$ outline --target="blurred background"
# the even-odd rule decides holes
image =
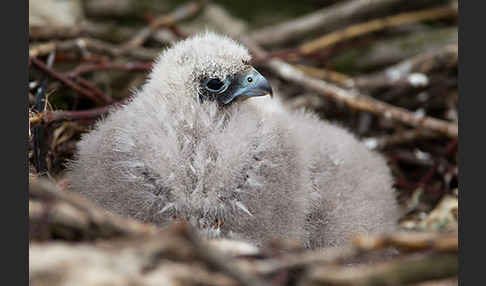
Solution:
[[[143,83],[153,60],[162,49],[174,42],[207,29],[226,34],[236,39],[246,39],[264,50],[265,54],[255,54],[253,64],[269,79],[278,96],[291,108],[313,110],[324,120],[329,120],[348,129],[363,141],[369,148],[381,153],[386,157],[396,180],[397,197],[403,208],[403,216],[399,223],[404,230],[444,231],[457,230],[458,206],[458,95],[457,76],[458,50],[458,2],[447,0],[374,0],[227,1],[85,0],[29,0],[29,160],[31,177],[46,176],[61,189],[65,186],[64,173],[66,161],[73,157],[78,139],[113,105],[122,102]],[[268,66],[268,60],[285,61],[306,76],[327,83],[327,88],[313,88]]]

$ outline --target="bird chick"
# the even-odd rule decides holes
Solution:
[[[347,131],[318,119],[315,115],[301,111],[296,112],[287,110],[276,100],[251,101],[273,92],[267,80],[249,64],[251,58],[246,48],[229,38],[207,32],[177,43],[162,53],[155,63],[147,81],[124,106],[113,109],[107,117],[97,123],[93,130],[82,138],[74,161],[69,164],[70,190],[80,193],[110,211],[146,222],[151,222],[163,226],[175,220],[186,220],[208,237],[221,237],[239,239],[260,245],[273,238],[295,239],[310,247],[342,245],[355,233],[384,231],[392,228],[397,218],[397,205],[395,201],[390,172],[381,156],[370,151]]]

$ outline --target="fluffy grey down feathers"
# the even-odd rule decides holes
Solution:
[[[108,210],[143,221],[164,225],[175,219],[185,219],[208,236],[235,238],[245,240],[259,245],[274,237],[297,239],[309,247],[343,245],[354,233],[386,231],[395,225],[398,213],[390,172],[381,156],[369,150],[348,132],[321,120],[311,113],[288,111],[276,100],[255,98],[223,108],[212,102],[200,103],[198,99],[198,79],[202,76],[215,76],[223,78],[241,70],[250,57],[246,49],[231,39],[211,33],[205,33],[178,43],[161,54],[147,82],[125,106],[115,109],[79,142],[77,158],[69,166],[70,190],[80,193]]]

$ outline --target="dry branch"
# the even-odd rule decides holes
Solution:
[[[165,27],[171,27],[176,23],[188,18],[192,17],[200,11],[205,4],[201,2],[189,2],[177,8],[169,14],[161,16],[152,21],[149,26],[141,30],[131,39],[125,44],[124,44],[123,48],[129,49],[138,47],[143,45],[144,42],[155,32],[160,28]]]
[[[361,45],[347,45],[347,50],[335,54],[329,62],[329,65],[343,69],[358,72],[382,69],[420,54],[439,49],[448,45],[457,45],[458,41],[458,30],[457,26],[435,27],[422,26],[415,32],[407,33],[393,37],[387,37],[378,41],[364,40]]]
[[[398,233],[357,237],[352,245],[341,248],[285,251],[277,246],[274,250],[280,255],[268,257],[265,252],[231,257],[222,255],[218,250],[218,241],[211,241],[210,247],[184,223],[161,230],[155,227],[109,214],[77,196],[36,180],[31,180],[29,191],[29,217],[31,233],[29,273],[32,285],[88,285],[93,282],[120,285],[201,285],[281,285],[290,281],[303,285],[394,285],[457,276],[457,233],[447,234]],[[409,111],[363,95],[352,88],[367,90],[411,84],[409,76],[414,73],[428,74],[440,70],[448,70],[457,66],[457,45],[408,59],[379,73],[352,78],[332,71],[304,66],[292,66],[285,62],[295,54],[311,53],[340,41],[389,27],[435,17],[448,17],[449,7],[403,14],[356,25],[325,36],[313,44],[304,44],[302,52],[298,50],[269,55],[250,39],[246,41],[261,63],[282,78],[356,110],[365,111],[415,127],[415,129],[384,137],[372,138],[377,148],[419,139],[445,135],[457,139],[457,124],[415,114]],[[173,32],[180,33],[172,23],[197,12],[192,2],[153,22],[151,26],[130,35],[131,41],[125,46],[110,44],[108,38],[96,36],[82,27],[75,32],[51,31],[59,34],[53,38],[77,37],[87,35],[92,38],[81,38],[64,41],[54,41],[31,45],[29,53],[33,65],[76,90],[102,100],[99,104],[109,104],[100,89],[80,76],[89,72],[105,70],[147,70],[160,51],[141,47],[147,38],[160,27],[174,28]],[[382,16],[384,10],[415,1],[393,0],[352,0],[323,9],[304,18],[261,30],[251,34],[263,44],[281,43],[309,36],[312,31],[325,31],[354,21],[363,16]],[[106,61],[94,64],[80,65],[70,72],[62,73],[44,67],[37,57],[56,51],[69,53],[81,51],[84,61],[89,53],[130,58],[148,62],[117,64]],[[66,120],[81,120],[98,118],[124,101],[94,109],[69,111],[57,110],[32,114],[29,119],[30,126]],[[373,265],[342,265],[368,255],[378,254],[390,248],[398,248],[403,252],[393,259]],[[89,243],[64,243],[50,241],[41,243],[36,241],[54,237],[63,240],[89,240]]]
[[[322,9],[307,15],[293,19],[293,20],[264,28],[250,34],[251,38],[260,44],[264,45],[275,44],[280,44],[301,38],[317,31],[322,32],[323,30],[328,31],[348,23],[353,19],[363,18],[365,16],[375,15],[389,8],[397,7],[401,4],[407,3],[409,5],[413,2],[422,6],[431,2],[429,1],[377,0],[370,0],[366,1],[358,0],[352,0],[340,3]]]
[[[110,214],[96,207],[86,200],[66,191],[61,191],[46,181],[31,178],[29,190],[29,215],[31,234],[29,271],[33,280],[44,285],[58,285],[58,280],[90,284],[83,277],[96,276],[96,280],[121,284],[129,281],[143,283],[150,281],[196,285],[206,281],[208,285],[266,285],[274,277],[289,271],[304,270],[295,277],[303,283],[318,283],[331,282],[337,285],[370,285],[374,281],[379,281],[388,286],[396,282],[417,282],[429,279],[440,279],[457,275],[457,233],[446,234],[396,233],[385,235],[358,237],[353,245],[341,248],[331,248],[284,253],[278,256],[261,260],[248,260],[242,257],[228,255],[222,252],[226,247],[219,247],[218,239],[209,242],[200,239],[187,223],[177,223],[165,229],[161,229]],[[340,264],[365,253],[372,253],[389,247],[397,247],[414,253],[428,251],[426,255],[402,257],[370,266],[355,265],[351,267]],[[94,244],[79,243],[74,245],[57,242],[37,243],[36,240],[42,239],[42,227],[49,234],[65,240],[88,240],[103,239]],[[54,281],[50,277],[64,277]]]
[[[307,267],[318,264],[329,264],[338,263],[342,261],[353,257],[359,254],[358,248],[350,247],[344,247],[342,248],[334,247],[332,248],[328,248],[311,250],[307,250],[301,253],[297,253],[285,254],[275,258],[271,258],[260,261],[255,261],[251,263],[246,263],[242,262],[241,265],[250,272],[261,275],[268,275],[277,273],[282,271]]]
[[[295,68],[299,70],[312,77],[317,78],[323,80],[332,82],[344,87],[349,88],[354,87],[354,80],[350,77],[344,74],[335,71],[318,68],[302,65],[294,65]]]
[[[42,239],[40,228],[44,227],[48,228],[48,232],[66,240],[79,239],[88,240],[126,237],[124,240],[111,241],[100,247],[87,246],[65,247],[64,251],[71,254],[70,264],[76,264],[66,272],[79,271],[89,273],[92,269],[85,264],[86,259],[95,264],[108,260],[114,263],[113,258],[121,259],[123,253],[132,253],[136,255],[128,260],[138,268],[138,272],[144,272],[152,271],[167,259],[179,262],[184,260],[188,267],[198,261],[203,263],[209,269],[221,272],[239,282],[239,285],[249,285],[261,286],[266,285],[257,278],[242,272],[231,262],[217,250],[208,248],[185,223],[176,224],[165,230],[158,230],[155,226],[143,224],[129,219],[116,216],[96,207],[86,200],[74,194],[56,189],[56,187],[46,181],[39,179],[31,179],[29,190],[29,216],[31,231],[31,239]],[[40,257],[35,255],[49,250],[53,247],[44,247],[34,244],[35,250],[31,258],[35,260],[29,271],[38,273],[44,267],[38,264]],[[77,251],[81,247],[94,255],[87,257]],[[50,262],[59,262],[59,258],[54,250]],[[114,249],[121,255],[117,258],[109,254]],[[57,268],[48,268],[43,271],[55,272]],[[112,268],[105,265],[104,272]],[[122,276],[123,268],[116,274]],[[75,279],[75,275],[71,277],[65,279]],[[191,277],[188,272],[186,277]],[[98,252],[98,256],[93,253]]]
[[[90,120],[95,119],[109,112],[110,110],[115,108],[124,104],[125,101],[121,101],[115,103],[111,105],[106,106],[87,110],[81,110],[71,111],[63,110],[47,111],[39,113],[33,115],[28,119],[32,127],[42,122],[49,124],[54,122],[70,120]]]
[[[135,49],[124,49],[117,45],[92,38],[79,38],[63,41],[54,41],[46,43],[42,43],[43,47],[41,50],[39,44],[30,47],[30,50],[34,50],[30,54],[37,56],[39,56],[47,54],[54,50],[62,52],[82,51],[84,50],[113,57],[119,57],[124,56],[143,61],[150,61],[156,58],[160,53],[160,49],[152,49],[140,47]]]
[[[79,243],[75,245],[57,242],[47,244],[31,243],[29,250],[29,277],[33,285],[155,285],[208,285],[235,286],[239,285],[258,286],[267,285],[252,277],[248,281],[240,278],[247,275],[238,270],[237,266],[227,257],[222,255],[218,251],[207,246],[195,245],[188,237],[192,235],[186,225],[175,225],[148,237],[139,237],[94,244]],[[230,269],[222,269],[202,253],[207,251],[223,260],[225,267]]]
[[[363,285],[402,285],[435,279],[440,279],[448,277],[455,277],[458,273],[458,260],[457,255],[451,254],[441,254],[418,257],[414,257],[403,259],[398,259],[394,261],[371,265],[345,268],[329,265],[316,266],[310,269],[301,281],[299,285]]]
[[[101,92],[86,89],[82,87],[63,74],[57,72],[50,68],[37,58],[31,58],[31,62],[42,71],[48,75],[60,81],[67,86],[71,88],[81,94],[82,94],[95,102],[99,105],[104,105],[113,103],[113,99]]]
[[[148,60],[153,60],[161,52],[158,50],[149,49],[140,47],[136,49],[126,49],[121,47],[117,45],[110,44],[99,40],[87,38],[79,38],[74,40],[62,42],[58,42],[56,46],[59,51],[67,51],[75,49],[85,49],[95,53],[106,54],[110,56],[115,57],[125,56],[135,58],[135,59],[147,61]]]
[[[152,62],[146,62],[144,63],[138,63],[116,64],[110,63],[90,64],[78,66],[76,69],[67,74],[71,77],[76,77],[86,73],[94,71],[109,70],[113,70],[136,71],[144,71],[149,70],[152,66]]]
[[[416,129],[403,131],[390,135],[386,135],[381,137],[373,138],[367,138],[363,140],[364,143],[368,148],[373,149],[382,150],[394,145],[410,143],[418,140],[434,138],[440,137],[440,133],[428,132],[424,130]]]
[[[369,250],[380,249],[391,246],[396,247],[404,251],[415,251],[413,252],[428,250],[432,250],[435,252],[458,252],[458,232],[453,232],[444,234],[438,233],[431,233],[423,232],[419,233],[407,232],[399,232],[390,234],[369,236],[363,235],[355,237],[354,242],[355,246],[362,250]]]
[[[31,227],[40,228],[47,227],[49,232],[61,236],[65,239],[69,239],[81,237],[86,239],[107,238],[137,235],[143,235],[152,233],[156,230],[153,226],[140,223],[130,219],[125,219],[109,213],[101,209],[94,206],[89,202],[83,198],[71,193],[59,190],[53,185],[42,179],[33,179],[29,178],[29,218]],[[34,232],[31,235],[31,239],[43,239]]]
[[[457,9],[449,6],[435,8],[404,13],[380,19],[376,19],[371,21],[350,26],[346,28],[332,32],[319,38],[300,45],[298,50],[301,54],[306,55],[311,54],[320,50],[326,48],[339,42],[388,28],[422,21],[440,19],[450,17],[456,17],[458,13]]]
[[[202,282],[206,285],[237,285],[234,280],[223,274],[213,271],[205,265],[203,260],[198,255],[198,249],[187,238],[187,228],[175,226],[148,237],[139,237],[94,244],[79,243],[75,245],[57,242],[47,244],[31,243],[29,249],[29,279],[33,285],[158,285],[195,285]]]
[[[44,112],[38,113],[30,112],[29,115],[29,126],[32,127],[38,124],[39,124],[44,121]]]
[[[412,57],[403,61],[384,70],[373,74],[365,75],[354,78],[355,88],[370,90],[388,87],[391,88],[395,88],[398,86],[413,86],[414,82],[410,77],[412,74],[417,73],[425,75],[429,74],[435,71],[440,71],[449,70],[457,66],[458,62],[458,45],[447,45],[445,47]]]
[[[137,31],[136,29],[129,27],[121,26],[114,23],[104,23],[88,21],[85,20],[75,26],[65,27],[39,26],[33,26],[29,27],[29,39],[38,41],[42,40],[65,39],[84,37],[96,38],[111,42],[122,42],[127,40],[134,35]]]
[[[400,249],[402,253],[409,252],[417,253],[425,251],[436,253],[448,252],[453,253],[458,253],[458,236],[457,232],[448,234],[436,233],[395,232],[397,233],[370,235],[359,235],[354,238],[352,246],[343,247],[339,248],[337,247],[308,250],[298,253],[294,253],[284,254],[278,257],[253,262],[250,264],[242,262],[241,264],[249,271],[261,275],[267,275],[279,272],[285,270],[309,267],[316,265],[341,263],[365,253],[393,248]]]
[[[29,56],[30,58],[39,56],[46,55],[53,51],[55,51],[56,47],[55,48],[55,43],[51,42],[46,42],[48,43],[34,44],[29,47]]]
[[[442,133],[452,138],[458,138],[458,125],[434,118],[415,114],[405,109],[398,107],[389,104],[361,94],[353,90],[347,90],[334,85],[308,76],[303,73],[284,61],[276,59],[271,59],[262,63],[279,76],[289,81],[314,91],[329,99],[346,104],[348,107],[363,111],[365,111],[415,127]],[[241,38],[258,58],[267,58],[267,53],[258,46],[255,42],[248,38]]]

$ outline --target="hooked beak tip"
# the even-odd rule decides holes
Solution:
[[[263,96],[268,95],[273,98],[273,91],[271,86],[267,79],[264,77],[257,71],[253,68],[250,72],[252,75],[254,82],[250,85],[243,88],[242,92],[240,95],[241,97],[246,98],[254,97],[259,96]]]
[[[222,98],[221,102],[224,104],[227,104],[234,101],[243,101],[248,99],[252,97],[258,97],[268,95],[273,98],[273,91],[271,86],[267,79],[251,66],[247,71],[236,76],[234,80],[236,88],[232,92],[229,96]]]

